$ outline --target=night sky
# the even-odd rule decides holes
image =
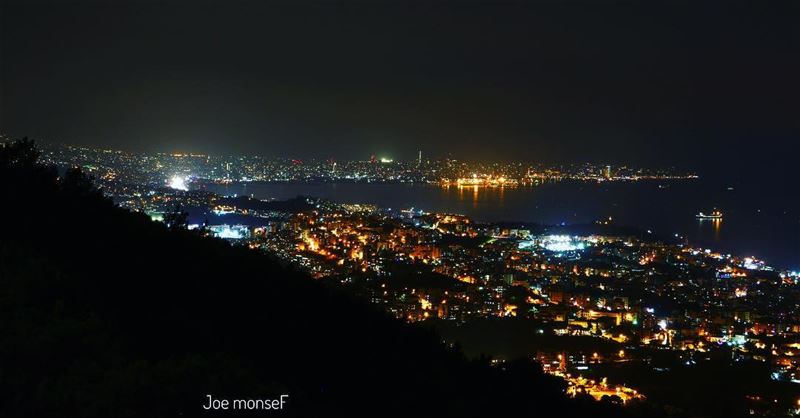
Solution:
[[[35,1],[3,2],[0,59],[0,131],[12,137],[28,136],[42,140],[141,151],[186,151],[220,153],[256,153],[273,156],[367,159],[371,153],[411,160],[420,148],[425,155],[477,159],[619,162],[720,170],[730,168],[750,173],[787,168],[800,133],[800,2],[677,2],[571,1],[485,2],[467,1],[299,1],[283,2]]]

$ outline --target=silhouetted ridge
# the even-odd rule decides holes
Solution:
[[[172,231],[142,215],[118,208],[96,191],[84,174],[72,169],[59,178],[54,169],[37,165],[35,150],[30,142],[19,142],[0,148],[0,188],[4,226],[0,241],[0,391],[6,399],[0,403],[0,416],[31,417],[62,416],[202,416],[206,393],[219,398],[272,398],[287,392],[290,396],[286,411],[248,412],[232,411],[232,415],[317,416],[496,416],[513,411],[528,416],[570,415],[588,410],[594,416],[619,412],[611,407],[565,400],[561,384],[528,362],[511,363],[503,369],[465,360],[461,353],[444,345],[437,335],[389,317],[368,304],[281,267],[266,256],[186,231]]]

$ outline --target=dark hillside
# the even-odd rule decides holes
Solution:
[[[184,231],[172,231],[144,216],[119,209],[95,190],[81,172],[69,171],[59,179],[54,169],[37,165],[31,143],[20,142],[0,148],[0,192],[4,198],[1,211],[5,224],[0,235],[0,394],[0,417],[202,416],[207,393],[219,398],[273,398],[286,392],[290,397],[286,411],[233,411],[230,415],[319,416],[495,416],[514,411],[523,416],[571,415],[583,412],[598,416],[620,412],[609,406],[568,401],[561,393],[562,386],[529,363],[513,363],[503,369],[465,360],[462,354],[442,344],[437,335],[390,318],[371,306],[278,265],[266,256]]]

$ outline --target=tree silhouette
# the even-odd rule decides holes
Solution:
[[[5,143],[0,148],[0,166],[8,168],[32,168],[36,163],[42,153],[35,147],[35,141],[29,139],[25,136],[22,140]]]
[[[61,182],[63,188],[65,192],[79,195],[100,194],[100,192],[95,186],[93,177],[87,174],[79,167],[71,167],[66,170]]]
[[[183,210],[180,204],[176,204],[172,211],[164,213],[163,217],[163,221],[167,228],[173,231],[182,230],[187,229],[188,223],[188,213]]]

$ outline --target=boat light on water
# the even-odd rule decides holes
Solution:
[[[709,214],[706,214],[702,212],[699,212],[696,216],[696,218],[701,219],[721,219],[723,215],[722,215],[721,211],[715,210]]]

